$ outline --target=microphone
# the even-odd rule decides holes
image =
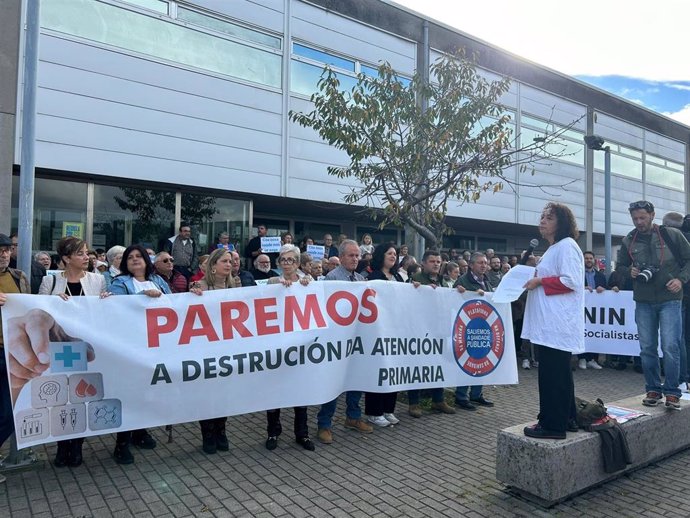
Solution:
[[[528,248],[527,249],[522,257],[519,262],[520,265],[526,265],[527,262],[530,256],[534,252],[535,248],[539,245],[539,240],[537,239],[532,239],[529,244]]]

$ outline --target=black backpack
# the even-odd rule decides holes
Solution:
[[[599,429],[612,427],[615,422],[607,417],[607,409],[604,405],[602,400],[598,398],[594,401],[589,401],[575,397],[576,407],[576,420],[579,427],[587,431],[595,431]]]

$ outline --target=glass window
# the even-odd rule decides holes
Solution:
[[[368,234],[372,236],[372,244],[377,245],[391,242],[398,244],[398,228],[389,228],[379,229],[376,227],[356,226],[356,230],[357,234],[356,239],[361,245],[363,235]]]
[[[674,170],[684,173],[685,169],[684,165],[682,163],[678,163],[668,160],[666,162],[667,167]]]
[[[576,142],[562,137],[559,142],[547,145],[545,149],[549,154],[558,155],[562,155],[554,159],[578,165],[584,166],[585,147],[583,143]],[[543,132],[535,131],[531,129],[523,127],[521,131],[521,145],[526,146],[530,145],[534,138],[539,138],[544,136]]]
[[[646,181],[679,190],[684,190],[684,175],[680,172],[675,171],[670,169],[651,164],[646,164]]]
[[[41,178],[35,178],[33,236],[32,251],[55,251],[57,242],[66,235],[73,235],[86,240],[86,221],[87,183]],[[19,176],[13,177],[12,192],[12,228],[16,231],[18,223]]]
[[[360,66],[360,71],[367,76],[374,78],[378,78],[378,68],[362,64]],[[398,81],[404,86],[407,87],[411,84],[411,79],[407,77],[398,75],[397,77]]]
[[[46,0],[41,13],[41,23],[43,27],[120,48],[242,79],[279,88],[281,83],[281,58],[280,54],[221,38],[164,20],[91,0]]]
[[[378,70],[377,68],[362,64],[360,69],[362,73],[370,77],[374,78],[378,77]]]
[[[317,85],[326,65],[335,68],[342,92],[352,91],[358,80],[354,75],[358,65],[360,73],[370,77],[378,77],[378,71],[376,67],[366,65],[354,60],[338,56],[327,52],[314,49],[297,43],[293,43],[293,52],[291,82],[291,91],[309,96],[318,91]],[[397,76],[398,81],[406,87],[411,83],[411,79],[403,76]],[[300,58],[305,58],[319,63],[310,63]],[[352,73],[352,76],[338,70],[339,69]]]
[[[647,163],[651,163],[663,166],[665,165],[665,160],[662,158],[657,157],[649,154],[647,154],[646,157],[646,161]]]
[[[175,218],[175,191],[148,189],[137,187],[101,185],[95,184],[94,189],[94,216],[92,246],[107,249],[115,245],[129,246],[134,243],[141,243],[158,251],[162,249],[167,239],[176,234],[174,222]]]
[[[558,143],[551,144],[546,147],[547,154],[559,154],[558,160],[577,165],[584,166],[585,150],[585,145],[583,141],[584,133],[571,129],[563,129],[565,127],[540,119],[523,114],[521,116],[521,145],[526,146],[531,144],[535,138],[543,137],[547,133],[551,134],[561,131]]]
[[[618,146],[619,150],[621,154],[627,155],[640,160],[642,159],[642,152],[635,149],[623,146]]]
[[[471,236],[467,236],[459,235],[451,234],[453,235],[443,236],[443,248],[448,249],[453,248],[459,251],[466,250],[475,250],[475,238]]]
[[[295,230],[295,240],[298,245],[305,236],[309,236],[314,240],[315,244],[323,244],[323,235],[329,233],[333,238],[333,244],[337,246],[338,237],[341,232],[341,226],[337,224],[320,223],[300,221],[296,221],[294,226]]]
[[[521,124],[524,126],[529,126],[535,129],[542,130],[542,132],[554,132],[555,130],[554,125],[543,120],[534,118],[523,114],[521,117]]]
[[[120,0],[122,1],[142,7],[148,9],[164,14],[168,15],[168,3],[163,0]]]
[[[299,56],[305,57],[325,64],[355,73],[355,61],[344,58],[325,52],[314,49],[295,43],[293,45],[293,54]]]
[[[478,237],[478,251],[484,251],[490,248],[494,250],[498,254],[507,251],[507,240],[503,239],[487,237]]]
[[[291,90],[294,92],[310,96],[317,91],[317,85],[320,78],[324,71],[324,66],[319,66],[295,60],[292,61]],[[357,78],[341,73],[337,75],[341,85],[341,90],[346,91],[350,91],[357,83]]]
[[[470,136],[474,138],[479,134],[481,130],[497,122],[497,119],[492,117],[487,116],[483,116],[473,127],[470,132]],[[508,139],[512,146],[515,134],[515,114],[509,111],[507,111],[502,113],[502,115],[509,115],[511,119],[504,127],[508,130]]]
[[[281,39],[264,33],[246,28],[227,21],[223,20],[181,7],[178,7],[177,15],[177,19],[192,23],[197,25],[224,33],[238,38],[268,46],[277,49],[281,49]]]
[[[193,237],[197,240],[199,255],[210,253],[218,242],[218,237],[221,232],[228,232],[231,242],[242,256],[242,247],[248,239],[249,229],[248,225],[249,205],[248,201],[224,198],[192,193],[182,193],[182,220],[190,223]]]
[[[611,150],[611,173],[642,180],[642,162],[616,153]],[[605,154],[602,152],[594,152],[594,168],[604,172],[605,166]]]

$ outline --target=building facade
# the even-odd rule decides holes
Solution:
[[[478,64],[487,78],[506,74],[513,82],[503,100],[521,139],[530,139],[560,126],[572,126],[565,135],[567,153],[562,159],[540,164],[513,189],[483,196],[477,204],[449,204],[449,223],[455,230],[445,246],[510,252],[523,249],[536,232],[539,214],[547,200],[563,201],[574,209],[586,248],[602,247],[604,226],[603,153],[587,150],[582,137],[593,133],[604,137],[612,152],[612,234],[623,235],[631,228],[626,205],[632,200],[645,198],[657,205],[657,213],[688,210],[688,167],[690,128],[583,83],[524,60],[390,2],[378,0],[42,0],[36,124],[36,176],[33,250],[53,250],[56,241],[67,232],[80,235],[96,248],[141,241],[155,246],[174,233],[180,221],[191,221],[201,246],[210,246],[218,232],[227,231],[240,248],[250,238],[258,221],[267,224],[271,235],[290,230],[298,239],[307,234],[319,241],[325,232],[358,238],[372,232],[375,242],[406,240],[402,228],[377,229],[360,208],[342,203],[348,184],[327,174],[327,166],[348,164],[346,155],[321,141],[316,134],[289,121],[288,112],[311,110],[309,98],[325,65],[332,66],[347,87],[359,72],[374,74],[379,61],[388,61],[402,77],[411,77],[426,61],[461,47],[478,56]],[[0,8],[0,93],[0,189],[0,230],[17,229],[21,128],[16,114],[21,113],[22,1],[10,0]],[[518,171],[507,171],[507,176],[518,179]]]

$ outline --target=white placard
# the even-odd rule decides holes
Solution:
[[[276,253],[280,251],[281,243],[281,238],[278,236],[274,236],[270,237],[261,237],[261,253]]]
[[[320,261],[324,258],[325,252],[325,247],[322,245],[307,245],[307,249],[306,252],[313,258],[311,259]]]

